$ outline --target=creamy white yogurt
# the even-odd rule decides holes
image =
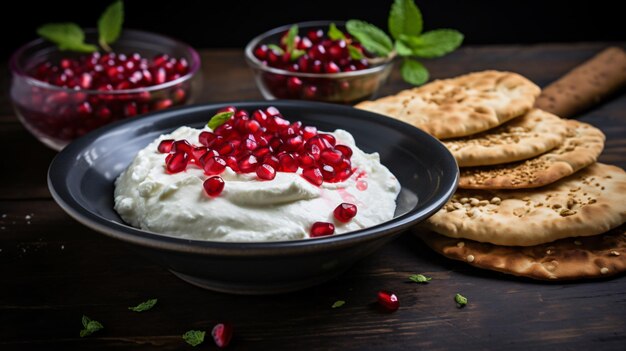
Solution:
[[[373,226],[392,219],[396,205],[395,200],[400,190],[400,185],[395,176],[381,163],[377,153],[367,154],[356,147],[352,135],[342,129],[333,132],[338,144],[348,145],[354,151],[351,160],[353,168],[358,168],[346,181],[335,183],[324,182],[320,187],[311,184],[300,176],[301,170],[296,173],[277,172],[275,179],[270,181],[258,180],[255,173],[237,174],[227,167],[221,176],[226,183],[223,191],[218,197],[209,197],[204,193],[202,184],[207,177],[201,169],[191,165],[181,173],[169,174],[165,171],[165,155],[157,151],[158,144],[165,139],[186,139],[195,144],[202,129],[182,127],[170,134],[163,135],[139,152],[129,167],[120,175],[115,184],[115,209],[125,221],[133,226],[156,233],[191,239],[238,242],[253,242],[304,239],[309,237],[309,231],[313,223],[318,221],[334,223],[338,234]],[[358,209],[357,215],[346,224],[334,220],[333,211],[342,202],[354,203]]]

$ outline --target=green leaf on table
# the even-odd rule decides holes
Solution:
[[[388,23],[388,28],[393,38],[398,39],[402,34],[414,36],[418,36],[422,32],[423,26],[422,14],[419,9],[412,0],[395,0],[391,8]]]
[[[121,33],[124,16],[124,6],[122,1],[118,0],[108,6],[98,21],[99,44],[107,51],[111,51],[110,44],[114,43],[119,37]]]
[[[158,299],[154,298],[156,299],[150,299],[141,303],[136,306],[132,307],[128,307],[129,310],[136,312],[141,312],[149,310],[153,308],[156,304],[158,300]]]
[[[424,58],[433,58],[440,57],[453,51],[459,47],[463,41],[464,37],[462,33],[452,29],[439,29],[426,32],[419,36],[414,36],[400,35],[400,41],[411,49],[413,55]]]
[[[358,48],[350,44],[347,47],[352,60],[359,60],[363,58],[364,56],[362,51]]]
[[[292,53],[292,51],[296,48],[296,44],[295,39],[298,33],[298,25],[293,24],[290,28],[287,34],[286,41],[285,46],[286,44],[286,50],[288,53]]]
[[[279,55],[283,55],[284,54],[284,50],[279,46],[275,44],[267,44],[268,48],[274,51]]]
[[[468,299],[460,294],[458,293],[457,293],[454,298],[455,302],[456,302],[458,307],[460,308],[464,306],[468,303]]]
[[[327,33],[328,37],[332,40],[344,40],[346,39],[345,35],[342,31],[338,29],[335,23],[331,23],[329,27],[329,29]]]
[[[417,283],[426,283],[432,280],[432,278],[425,276],[421,274],[417,274],[409,276],[409,280],[410,280]]]
[[[335,301],[331,307],[331,308],[335,309],[333,308],[338,308],[344,306],[346,302],[343,300],[339,300]]]
[[[93,52],[97,50],[96,46],[84,43],[85,35],[82,29],[76,23],[50,23],[42,26],[37,29],[37,34],[42,37],[56,44],[60,50],[68,50],[82,52]]]
[[[218,113],[211,118],[207,124],[207,125],[211,130],[215,130],[215,129],[223,124],[231,118],[234,114],[234,112],[230,111],[224,111],[226,112],[222,112]]]
[[[190,330],[184,334],[183,333],[182,338],[190,345],[195,347],[196,346],[202,343],[203,343],[206,332],[204,331],[194,330]]]
[[[99,322],[91,319],[83,314],[82,318],[82,322],[83,328],[80,332],[80,337],[84,337],[90,335],[95,332],[101,329],[103,329],[103,325]]]
[[[424,84],[429,78],[429,74],[427,69],[418,61],[407,59],[405,58],[401,66],[400,71],[402,76],[405,81],[411,84],[418,85]]]
[[[386,56],[390,54],[393,49],[393,42],[386,33],[379,28],[366,22],[358,20],[349,20],[346,24],[347,31],[360,42],[365,49],[379,56]]]

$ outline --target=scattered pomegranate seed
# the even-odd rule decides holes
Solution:
[[[335,149],[341,152],[342,154],[345,158],[349,158],[352,156],[353,152],[351,148],[345,145],[335,145]]]
[[[211,333],[214,341],[216,345],[220,348],[224,348],[228,346],[232,338],[233,334],[233,326],[229,323],[217,323],[213,328]]]
[[[312,226],[310,232],[310,237],[314,237],[327,236],[334,234],[334,232],[335,228],[333,224],[325,222],[315,222]]]
[[[256,171],[257,176],[261,179],[266,180],[272,180],[275,178],[276,174],[275,168],[268,164],[263,164],[257,168]]]
[[[378,292],[378,302],[381,306],[390,311],[394,311],[398,309],[399,307],[399,301],[396,295],[393,293],[386,291],[383,290]]]
[[[212,176],[210,177],[204,181],[203,186],[207,194],[212,197],[218,196],[223,190],[225,184],[223,179],[219,176]]]
[[[204,161],[204,170],[207,175],[214,175],[221,174],[225,169],[227,165],[225,160],[221,157],[217,156],[214,156]]]
[[[158,147],[158,151],[162,153],[169,153],[172,149],[172,148],[174,141],[173,139],[166,139],[168,140],[163,140],[159,143]]]
[[[353,204],[347,203],[342,203],[336,207],[333,213],[335,218],[339,221],[342,222],[347,222],[351,220],[352,218],[356,216],[357,212],[357,206]]]
[[[188,158],[186,153],[182,152],[175,152],[169,159],[166,164],[166,170],[170,173],[178,173],[182,171],[186,168],[188,162]]]

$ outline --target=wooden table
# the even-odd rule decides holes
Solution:
[[[235,296],[203,290],[183,282],[161,267],[138,255],[126,245],[93,232],[70,218],[51,199],[46,183],[46,170],[55,153],[36,141],[13,116],[7,96],[7,73],[1,78],[0,123],[0,251],[0,350],[44,349],[49,350],[83,349],[170,350],[192,349],[179,337],[188,329],[209,330],[217,320],[230,320],[237,330],[232,349],[314,349],[318,350],[373,349],[586,349],[626,349],[626,277],[597,281],[569,283],[541,283],[476,269],[465,264],[445,259],[431,252],[416,238],[408,233],[356,265],[340,278],[304,291],[278,296]],[[609,44],[556,44],[552,45],[466,47],[447,57],[426,62],[434,78],[448,77],[475,70],[494,69],[517,71],[541,85],[546,85]],[[261,99],[240,50],[203,51],[204,87],[200,101]],[[608,140],[600,161],[626,167],[626,96],[621,95],[584,116],[581,120],[594,124],[606,133]],[[391,314],[382,314],[372,307],[377,291],[384,288],[396,292],[401,302],[400,310]],[[86,338],[78,338],[83,313],[103,323],[106,329]],[[152,297],[160,299],[155,309],[139,314],[128,311],[127,307]],[[407,276],[414,273],[423,273],[434,278],[428,285],[407,284]],[[396,71],[382,93],[387,94],[406,87]],[[469,304],[461,310],[456,307],[452,297],[458,292],[469,298]],[[335,309],[330,306],[337,300],[346,300],[345,306]],[[216,348],[210,339],[198,349]]]

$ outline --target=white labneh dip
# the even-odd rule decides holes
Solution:
[[[209,197],[203,190],[203,183],[208,177],[201,168],[190,166],[181,173],[168,174],[165,169],[165,155],[157,150],[159,143],[167,139],[197,141],[199,133],[206,129],[181,127],[170,134],[163,135],[139,152],[134,160],[116,181],[114,195],[115,209],[125,221],[131,225],[151,232],[190,239],[237,242],[283,241],[309,238],[310,227],[316,222],[327,222],[335,224],[335,235],[373,226],[392,219],[396,205],[395,200],[400,190],[400,184],[396,178],[380,161],[378,153],[366,154],[356,146],[351,134],[343,130],[333,132],[338,144],[348,145],[353,151],[351,162],[355,171],[347,180],[335,183],[325,182],[320,186],[315,186],[300,176],[302,169],[295,173],[278,172],[272,181],[259,180],[255,173],[237,174],[228,167],[221,175],[225,183],[223,192],[218,197]],[[340,204],[345,202],[356,205],[358,209],[357,215],[345,224],[334,219],[333,210]]]

